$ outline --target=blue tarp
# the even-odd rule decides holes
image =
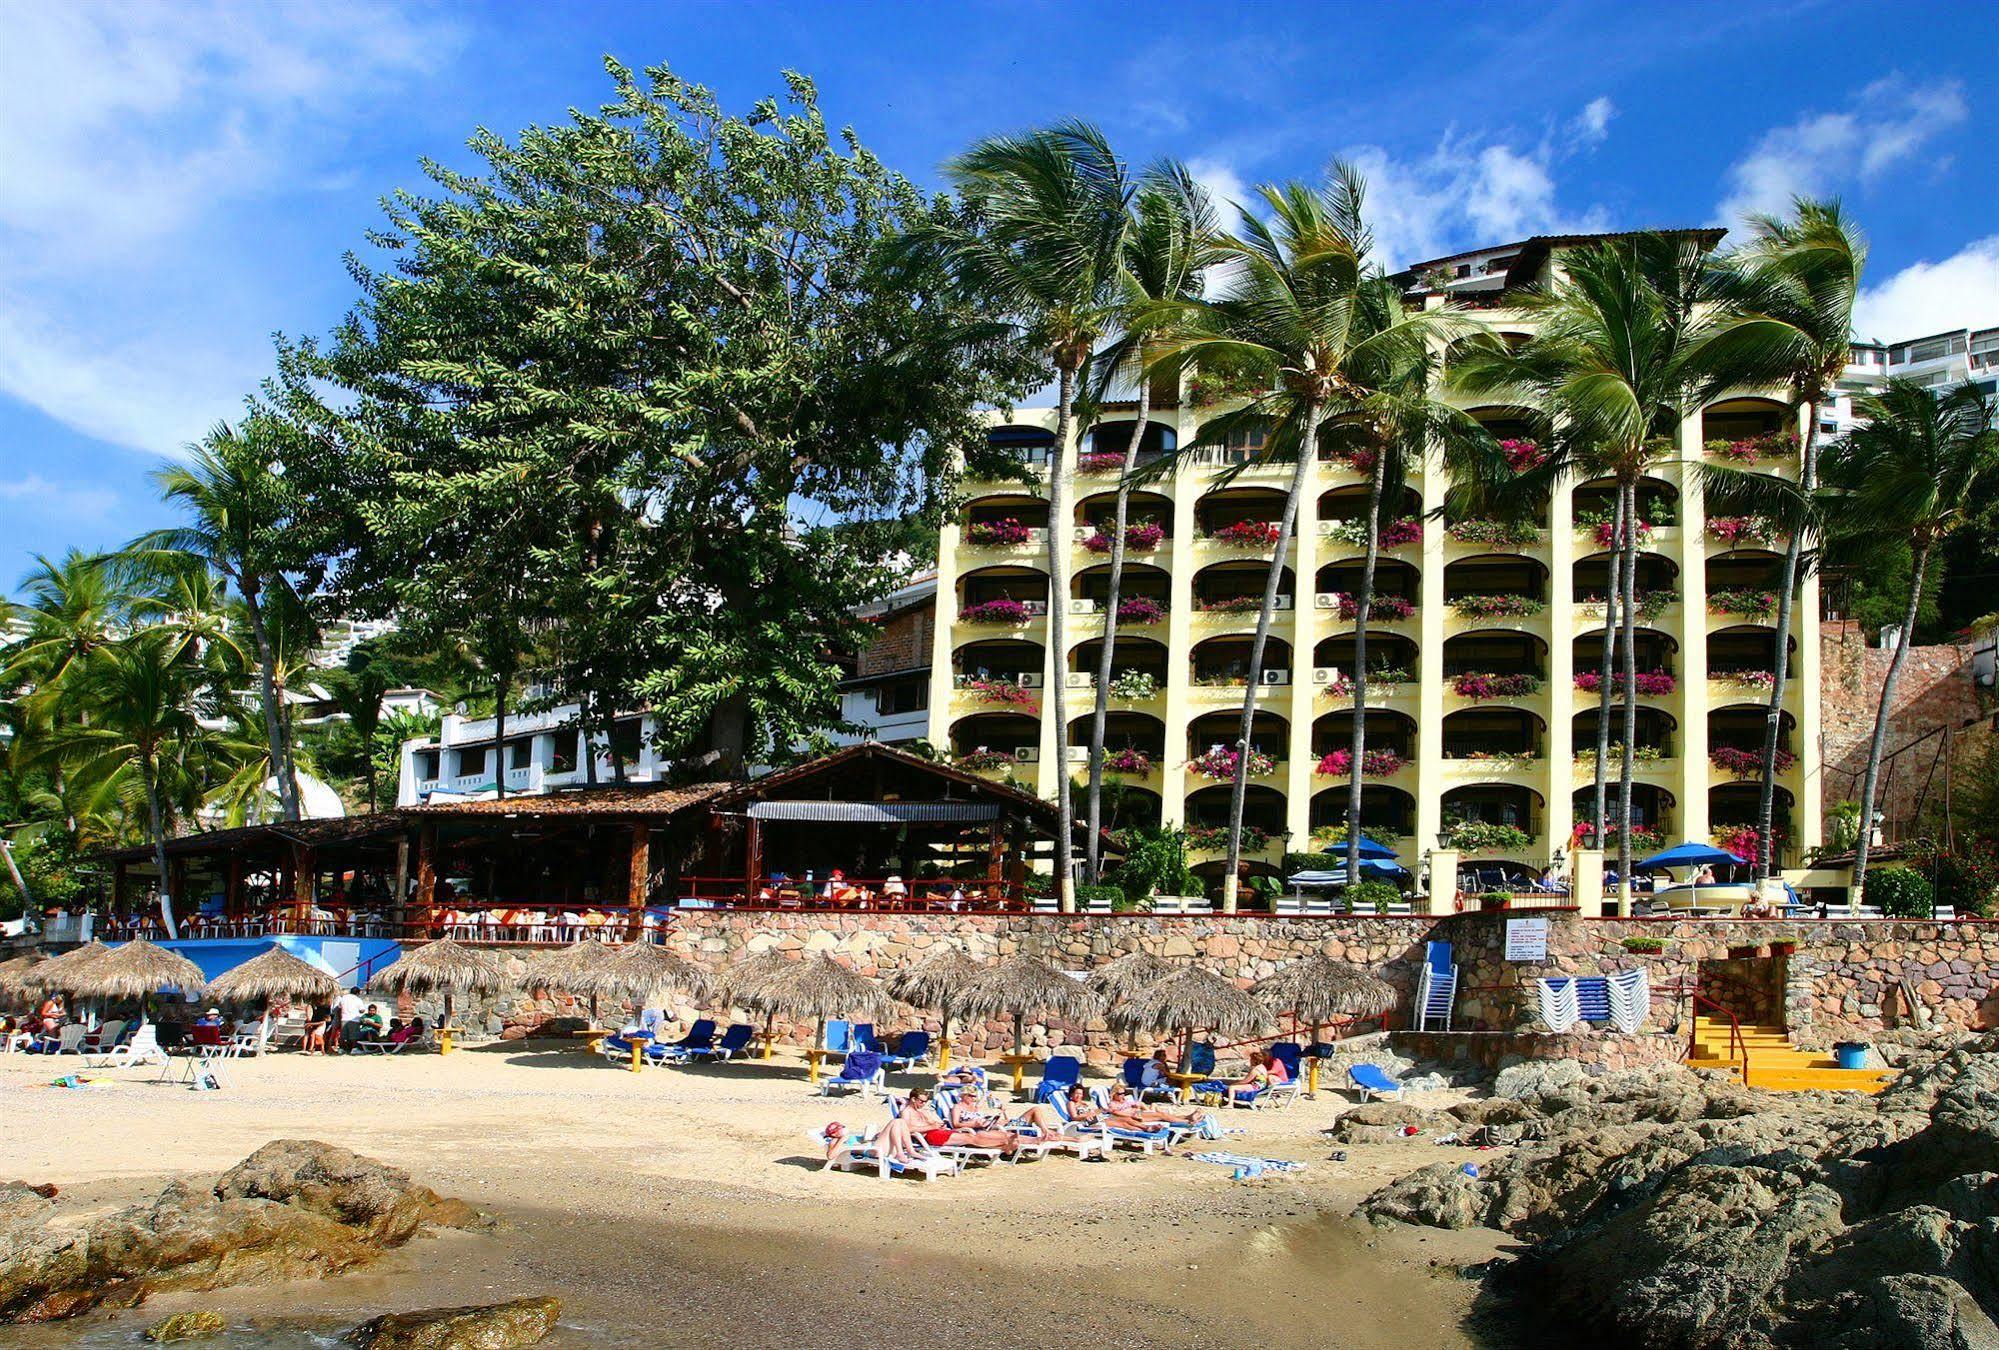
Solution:
[[[252,938],[186,939],[163,941],[158,944],[195,962],[209,981],[276,946],[335,977],[346,986],[360,985],[401,956],[401,943],[391,939],[276,935]]]
[[[1649,871],[1663,868],[1729,865],[1746,865],[1747,860],[1725,850],[1713,846],[1686,841],[1633,864],[1634,871]]]

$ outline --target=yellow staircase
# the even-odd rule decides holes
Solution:
[[[1842,1070],[1831,1057],[1804,1051],[1792,1046],[1781,1028],[1743,1023],[1739,1045],[1731,1039],[1731,1025],[1726,1019],[1696,1014],[1689,1067],[1727,1072],[1740,1079],[1744,1076],[1743,1058],[1747,1058],[1746,1086],[1776,1091],[1843,1090],[1878,1093],[1895,1077],[1892,1070]]]

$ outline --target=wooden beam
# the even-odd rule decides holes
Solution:
[[[317,857],[314,850],[302,847],[295,850],[296,861],[293,879],[293,904],[296,915],[301,924],[306,920],[316,897],[317,883]]]
[[[746,822],[745,877],[746,883],[745,896],[753,899],[759,893],[761,876],[763,869],[763,845],[761,821],[752,815]]]
[[[390,897],[389,916],[393,931],[399,934],[404,919],[410,876],[411,852],[409,839],[406,833],[397,840],[393,890]]]
[[[648,822],[640,821],[631,827],[627,888],[628,920],[628,938],[636,938],[643,928],[643,911],[650,895],[650,831]]]
[[[436,825],[426,820],[419,828],[418,842],[417,875],[415,902],[418,921],[427,922],[435,905],[437,849]]]

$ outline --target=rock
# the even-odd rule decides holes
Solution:
[[[1549,1095],[1578,1082],[1585,1076],[1581,1064],[1574,1060],[1527,1061],[1501,1070],[1494,1081],[1493,1092],[1495,1096],[1519,1100]]]
[[[217,1334],[225,1329],[225,1321],[221,1314],[210,1310],[194,1310],[171,1315],[147,1327],[144,1333],[147,1340],[157,1343],[172,1343]]]
[[[396,1246],[408,1240],[425,1223],[462,1228],[476,1222],[477,1214],[461,1202],[445,1200],[432,1190],[414,1183],[407,1173],[343,1149],[313,1140],[280,1140],[264,1146],[221,1177],[214,1188],[218,1198],[264,1198],[322,1215],[360,1230],[365,1239],[383,1246]]]
[[[1343,1111],[1329,1131],[1335,1142],[1354,1144],[1384,1143],[1399,1137],[1402,1129],[1408,1125],[1426,1129],[1436,1118],[1436,1114],[1402,1102],[1369,1102]]]
[[[447,1308],[380,1316],[354,1330],[349,1339],[363,1350],[503,1350],[540,1343],[554,1328],[560,1313],[560,1302],[554,1297],[540,1297],[486,1306]]]
[[[1493,1199],[1490,1190],[1453,1163],[1437,1163],[1407,1175],[1369,1196],[1361,1208],[1370,1218],[1455,1230],[1490,1224]]]

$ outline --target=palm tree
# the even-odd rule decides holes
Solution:
[[[187,446],[187,462],[163,468],[153,475],[165,500],[180,504],[190,514],[187,523],[150,532],[129,544],[123,553],[137,560],[169,561],[176,557],[195,558],[234,584],[243,602],[257,658],[263,719],[272,763],[278,766],[278,796],[284,820],[301,819],[299,789],[275,671],[275,644],[265,616],[269,596],[297,602],[288,580],[272,560],[270,539],[281,518],[281,479],[272,467],[278,459],[254,418],[236,429],[219,422],[202,441]]]
[[[1116,326],[1133,189],[1125,166],[1096,127],[1068,121],[1051,128],[982,140],[944,169],[965,203],[970,221],[965,228],[914,237],[912,248],[936,254],[969,293],[980,296],[1033,335],[1056,371],[1058,390],[1056,441],[1049,468],[1049,640],[1055,675],[1046,688],[1056,736],[1058,829],[1055,847],[1055,870],[1063,911],[1073,910],[1072,838],[1073,812],[1068,772],[1065,680],[1070,539],[1067,473],[1080,375],[1104,335]]]
[[[1515,501],[1538,500],[1562,479],[1610,477],[1617,486],[1611,577],[1621,630],[1606,625],[1604,643],[1617,643],[1622,655],[1622,727],[1617,816],[1620,904],[1629,906],[1631,799],[1636,731],[1635,592],[1639,483],[1652,461],[1671,452],[1669,437],[1686,415],[1719,390],[1741,382],[1742,372],[1718,341],[1727,330],[1721,279],[1700,236],[1643,235],[1586,245],[1563,254],[1562,273],[1551,286],[1525,293],[1520,306],[1539,322],[1534,336],[1516,350],[1496,338],[1467,341],[1453,357],[1453,382],[1466,393],[1503,394],[1535,411],[1545,431],[1546,459],[1489,490]],[[1599,773],[1608,744],[1607,719],[1599,713]],[[1600,785],[1594,839],[1604,840],[1603,808]]]
[[[1215,232],[1212,209],[1206,195],[1181,163],[1167,162],[1145,173],[1134,199],[1119,288],[1121,339],[1097,359],[1097,401],[1108,394],[1113,379],[1132,379],[1137,386],[1136,412],[1115,497],[1104,633],[1096,677],[1090,741],[1087,816],[1086,876],[1093,885],[1100,880],[1104,742],[1114,661],[1130,492],[1138,457],[1149,423],[1154,372],[1147,369],[1148,338],[1161,315],[1161,303],[1190,300],[1200,295],[1203,268],[1212,260],[1210,242]]]
[[[1751,241],[1725,260],[1728,298],[1739,313],[1715,348],[1728,350],[1733,363],[1762,366],[1789,386],[1794,412],[1802,410],[1804,420],[1799,485],[1809,499],[1818,485],[1819,408],[1850,360],[1852,314],[1868,250],[1856,227],[1843,216],[1838,202],[1798,198],[1791,218],[1753,217]],[[1775,767],[1788,675],[1792,611],[1808,530],[1794,520],[1785,551],[1778,594],[1777,642],[1762,754],[1756,875],[1765,878],[1773,868]]]
[[[1425,365],[1429,345],[1466,330],[1463,318],[1447,311],[1405,313],[1397,289],[1365,261],[1373,243],[1363,217],[1364,183],[1352,167],[1337,163],[1325,189],[1297,183],[1259,188],[1269,222],[1243,211],[1239,235],[1218,239],[1215,251],[1232,276],[1216,300],[1162,304],[1162,324],[1173,335],[1158,342],[1154,363],[1185,362],[1263,373],[1268,386],[1240,409],[1210,421],[1199,442],[1209,445],[1253,424],[1265,430],[1263,458],[1293,466],[1251,650],[1230,808],[1223,908],[1236,909],[1251,733],[1264,656],[1304,486],[1326,431],[1355,440],[1376,456],[1370,487],[1370,561],[1378,551],[1379,497],[1413,424],[1432,421],[1427,396],[1412,392],[1412,373]],[[1361,763],[1355,754],[1347,838],[1349,877],[1359,877],[1358,797]],[[1364,749],[1365,670],[1355,669],[1356,746]],[[1355,619],[1364,632],[1371,594],[1363,594]],[[1362,590],[1371,590],[1372,560]],[[1424,412],[1412,418],[1411,398]]]
[[[1929,559],[1939,543],[1970,520],[1971,504],[1999,472],[1999,432],[1993,428],[1994,409],[1973,383],[1939,393],[1909,380],[1890,380],[1878,394],[1855,400],[1856,428],[1829,450],[1825,467],[1828,488],[1841,498],[1843,530],[1856,534],[1892,531],[1907,539],[1912,553],[1911,581],[1902,628],[1879,695],[1860,801],[1860,827],[1852,873],[1850,901],[1857,910],[1863,899],[1879,772],[1894,692],[1910,646]]]
[[[115,640],[120,625],[129,617],[132,596],[106,557],[72,550],[58,562],[36,554],[35,566],[19,585],[24,599],[11,605],[12,616],[26,628],[22,637],[6,649],[6,682],[28,682],[43,690],[59,687],[73,663]]]

